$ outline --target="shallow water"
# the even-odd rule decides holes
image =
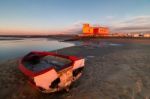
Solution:
[[[107,42],[105,41],[106,42],[102,41],[96,42],[82,41],[73,41],[75,42],[71,42],[73,43],[77,46],[83,46],[81,45],[86,46],[99,47],[104,47],[113,46],[117,46],[115,47],[119,46],[122,46],[126,44],[118,43]]]
[[[72,43],[58,42],[60,41],[44,38],[16,38],[18,39],[14,38],[15,39],[11,38],[8,38],[5,37],[1,38],[3,40],[0,40],[0,60],[12,59],[13,58],[21,57],[31,51],[50,51],[59,49],[67,47],[74,46],[74,44]]]

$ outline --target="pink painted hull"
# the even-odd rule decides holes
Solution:
[[[70,56],[60,55],[55,53],[47,52],[31,52],[30,54],[22,58],[19,62],[19,68],[21,72],[27,76],[34,86],[40,90],[41,91],[45,93],[49,93],[59,91],[64,89],[68,89],[69,86],[81,76],[84,66],[84,61],[86,61],[82,58],[79,58],[75,56]],[[26,67],[26,66],[25,62],[28,61],[30,56],[34,56],[32,55],[39,55],[40,57],[44,57],[48,55],[52,56],[61,57],[61,58],[69,60],[69,64],[62,66],[62,68],[58,70],[55,67],[57,66],[51,66],[47,68],[43,69],[40,71],[36,72]],[[31,66],[38,66],[35,64]],[[31,62],[31,59],[30,60]]]

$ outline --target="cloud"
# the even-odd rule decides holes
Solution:
[[[135,17],[128,17],[118,20],[116,20],[110,21],[109,25],[112,31],[115,32],[145,32],[150,31],[150,16],[137,16]]]
[[[102,24],[99,25],[102,26],[107,26],[109,27],[111,32],[150,32],[150,16],[142,16],[126,17],[119,19],[113,16],[107,16],[106,19],[108,23],[104,25]],[[68,27],[67,27],[60,31],[60,33],[69,34],[77,34],[82,32],[82,24],[87,23],[89,22],[87,21],[80,21],[73,23],[73,24]]]
[[[82,32],[82,24],[86,23],[82,21],[78,21],[69,26],[59,31],[56,32],[59,34],[78,34]]]
[[[108,23],[104,25],[102,24],[99,25],[102,26],[107,26],[109,27],[111,32],[150,32],[150,16],[142,16],[126,17],[119,19],[113,16],[108,16],[105,18],[109,21],[107,21]],[[87,23],[89,21],[83,22],[85,21],[80,21],[73,23],[71,26],[67,27],[62,31],[61,32],[61,33],[74,34],[81,33],[82,31],[82,25],[83,23]]]
[[[111,32],[150,32],[150,16],[138,16],[130,17],[126,17],[119,19],[113,16],[108,16],[106,17],[107,23],[105,25],[101,24],[99,25],[102,26],[108,26],[110,28]],[[42,35],[47,34],[77,34],[82,33],[82,24],[87,23],[91,24],[90,23],[89,21],[78,21],[74,23],[69,26],[64,27],[66,28],[60,29],[54,29],[56,30],[49,29],[45,30],[41,29],[43,30],[37,29],[19,29],[21,30],[15,29],[9,29],[11,30],[0,28],[0,32],[1,32],[0,34],[4,33],[11,34],[16,34],[14,33],[19,34],[44,34]]]

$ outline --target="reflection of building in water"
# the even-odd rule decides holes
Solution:
[[[95,26],[97,27],[92,27],[88,24],[83,24],[83,35],[90,36],[96,35],[99,36],[108,36],[109,34],[109,28],[107,27],[103,27]]]

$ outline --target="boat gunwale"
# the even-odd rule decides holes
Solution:
[[[73,66],[73,65],[75,61],[81,59],[76,57],[77,56],[70,56],[62,55],[52,52],[42,52],[34,51],[30,52],[30,53],[42,55],[44,56],[49,55],[56,56],[68,59],[72,62],[69,64],[70,66],[67,65],[67,66],[64,65],[62,69],[59,71],[57,71],[54,67],[50,67],[40,71],[36,72],[33,71],[28,69],[28,67],[27,69],[23,63],[24,59],[26,56],[25,56],[19,60],[19,68],[26,76],[33,77],[37,76],[49,71],[49,70],[54,69],[57,73],[63,71],[63,70],[72,66]]]

